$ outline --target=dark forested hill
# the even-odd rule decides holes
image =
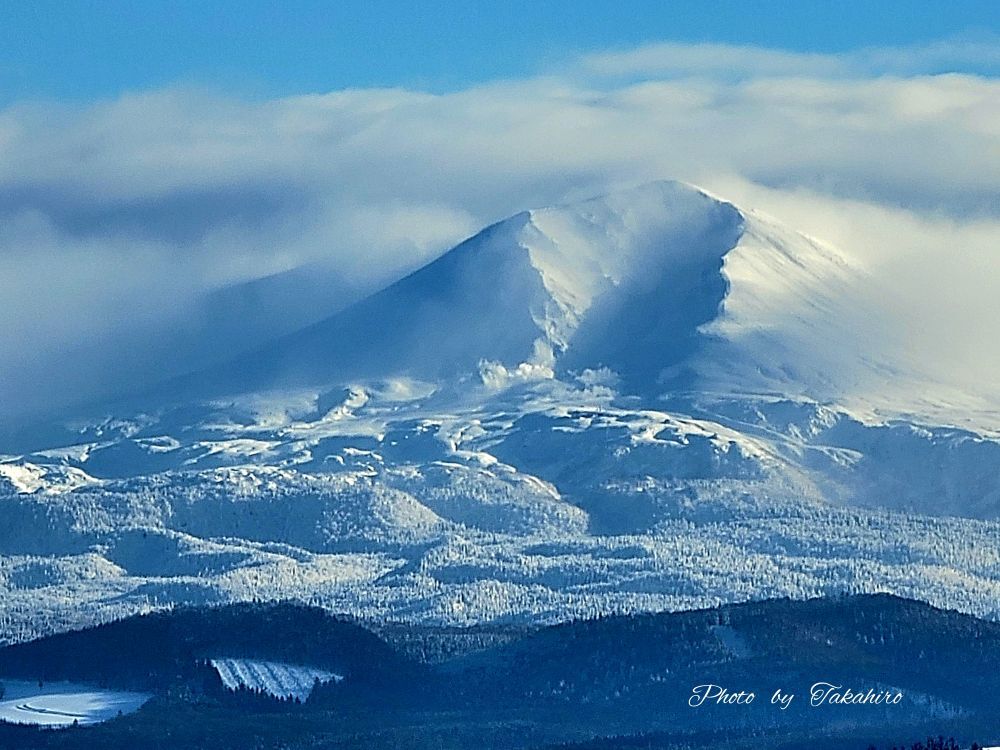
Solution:
[[[0,650],[0,678],[57,679],[152,691],[156,697],[136,713],[97,726],[51,731],[0,725],[0,747],[131,748],[137,747],[214,748],[546,747],[550,746],[699,748],[718,747],[887,747],[932,735],[954,735],[964,743],[1000,738],[1000,625],[885,595],[797,601],[773,600],[684,613],[623,616],[568,623],[533,631],[492,626],[466,630],[381,625],[377,630],[309,608],[283,604],[251,604],[156,613]],[[330,670],[344,679],[319,684],[302,705],[226,690],[206,660],[221,657],[265,660]],[[902,695],[896,703],[836,703],[848,689],[855,695]],[[811,691],[818,682],[830,685],[820,706]],[[775,691],[794,696],[785,708],[771,702]],[[698,706],[690,705],[699,685],[711,696]],[[739,704],[724,696],[744,694]]]

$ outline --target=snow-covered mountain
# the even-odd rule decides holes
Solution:
[[[684,184],[661,182],[570,205],[523,212],[484,230],[414,273],[321,321],[225,364],[156,386],[141,400],[97,410],[12,444],[0,461],[0,617],[8,638],[173,602],[292,597],[370,616],[461,622],[506,618],[548,621],[597,612],[686,608],[766,596],[885,590],[994,617],[1000,590],[1000,449],[993,406],[978,395],[938,382],[900,340],[901,325],[879,291],[887,282],[851,256]]]
[[[855,389],[865,374],[892,372],[894,362],[852,357],[864,332],[851,329],[870,318],[862,307],[868,284],[863,268],[843,254],[681,183],[661,182],[566,206],[524,212],[491,226],[418,271],[344,311],[213,371],[200,373],[184,382],[196,391],[208,387],[219,393],[367,378],[405,377],[435,380],[474,373],[486,363],[511,371],[564,374],[603,367],[614,371],[630,392],[651,395],[681,389],[808,395],[821,399]]]

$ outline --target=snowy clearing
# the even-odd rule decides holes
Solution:
[[[131,713],[139,709],[151,696],[145,693],[105,690],[66,682],[48,683],[40,687],[33,682],[0,680],[5,688],[5,700],[0,703],[0,721],[49,727],[69,726],[76,722],[81,725],[97,724],[122,714]]]
[[[211,664],[215,668],[226,687],[233,690],[243,687],[262,691],[277,698],[293,697],[303,701],[308,698],[316,682],[340,681],[344,677],[328,671],[306,666],[300,666],[274,662],[245,659],[211,659]]]

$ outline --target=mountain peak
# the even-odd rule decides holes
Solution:
[[[550,352],[575,367],[619,364],[600,360],[613,350],[596,339],[624,322],[631,328],[658,328],[653,333],[631,330],[632,339],[663,347],[670,342],[685,346],[697,326],[709,320],[722,302],[726,286],[719,273],[725,253],[735,245],[742,231],[743,216],[736,208],[684,183],[661,181],[574,203],[526,211],[490,226],[424,267],[340,313],[205,375],[213,390],[329,382],[344,379],[398,375],[429,378],[476,372],[481,361],[494,361],[509,367],[536,360],[539,352]],[[629,300],[659,294],[654,321],[626,320]],[[680,355],[662,350],[658,357],[668,363]],[[638,353],[630,353],[624,365],[633,366]]]
[[[658,181],[577,202],[524,211],[487,228],[415,272],[337,314],[224,366],[187,379],[184,392],[205,395],[400,376],[431,380],[470,377],[487,362],[510,369],[540,365],[553,375],[602,368],[613,370],[627,392],[654,396],[667,390],[727,390],[805,395],[823,400],[836,397],[844,360],[837,341],[838,310],[863,275],[846,257],[803,236],[682,182]]]

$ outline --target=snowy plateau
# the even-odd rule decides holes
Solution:
[[[993,395],[939,379],[892,310],[891,282],[847,253],[682,183],[660,182],[574,204],[524,212],[493,225],[417,271],[336,314],[225,363],[157,386],[142,395],[9,434],[0,446],[0,641],[15,641],[175,604],[290,599],[365,618],[441,624],[546,623],[610,613],[691,609],[753,599],[887,592],[988,618],[1000,619],[1000,420]]]

